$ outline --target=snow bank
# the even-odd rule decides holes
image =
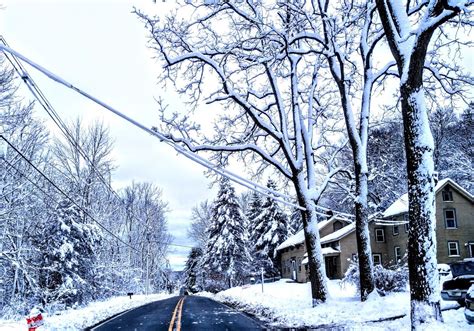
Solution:
[[[464,308],[458,308],[460,309],[449,310],[442,313],[444,319],[444,323],[432,323],[421,326],[421,331],[443,331],[454,330],[458,331],[465,330],[474,330],[474,325],[469,325],[466,320],[464,316]],[[371,323],[365,324],[365,328],[366,327],[371,330],[382,330],[393,331],[410,330],[410,320],[408,314],[406,317],[399,319],[391,321],[386,321],[382,323]]]
[[[115,297],[103,301],[90,303],[86,307],[61,311],[54,315],[50,316],[43,314],[45,325],[37,329],[38,331],[55,330],[80,330],[93,325],[109,317],[132,308],[151,302],[164,299],[174,295],[166,294],[153,294],[148,296],[142,295],[133,295],[131,300],[128,296]],[[26,319],[20,321],[0,320],[0,330],[5,331],[10,331],[27,330]]]
[[[386,330],[389,328],[395,330],[408,330],[410,325],[408,317],[388,322],[375,323],[371,322],[409,314],[409,292],[393,293],[383,297],[376,295],[372,296],[364,303],[360,302],[355,287],[348,285],[341,287],[339,280],[329,280],[328,285],[330,297],[326,303],[313,308],[311,306],[311,292],[309,283],[301,284],[292,282],[286,278],[274,283],[264,284],[264,294],[261,290],[261,284],[232,288],[214,295],[207,293],[200,294],[231,305],[259,317],[272,326],[293,328],[325,326],[336,327],[343,326],[351,328],[374,329]],[[441,326],[445,329],[458,328],[461,323],[463,329],[470,328],[463,316],[463,309],[443,312],[446,323]],[[442,307],[445,308],[452,303],[442,303]]]

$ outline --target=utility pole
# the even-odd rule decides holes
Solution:
[[[146,294],[148,297],[149,291],[149,244],[147,249],[146,264]]]
[[[147,245],[146,262],[146,294],[148,297],[149,293],[149,282],[150,284],[149,277],[149,263],[150,249],[150,245],[149,234],[147,234]]]

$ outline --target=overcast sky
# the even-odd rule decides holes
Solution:
[[[180,107],[177,96],[169,91],[162,91],[156,82],[161,67],[152,59],[153,54],[146,46],[146,31],[142,23],[131,12],[134,6],[150,13],[165,13],[173,3],[168,2],[145,0],[135,1],[117,0],[0,0],[3,7],[0,11],[0,31],[11,47],[41,65],[128,115],[151,127],[157,123],[157,115],[155,97],[164,96],[172,107]],[[63,119],[71,121],[79,115],[85,122],[101,120],[110,127],[111,135],[115,141],[113,157],[118,167],[114,175],[114,187],[119,188],[137,181],[150,181],[162,188],[164,198],[169,204],[171,211],[168,215],[169,229],[177,244],[193,245],[186,234],[190,221],[191,208],[204,199],[213,198],[213,191],[209,190],[209,181],[203,174],[203,168],[180,156],[169,147],[71,91],[47,79],[27,66],[31,75]],[[174,269],[182,269],[187,253],[187,248],[173,248],[169,258]],[[46,119],[46,114],[37,108],[38,117]],[[53,123],[47,122],[48,127],[53,129]]]

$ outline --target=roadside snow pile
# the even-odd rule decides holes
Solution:
[[[381,298],[376,294],[370,296],[368,301],[361,303],[355,287],[348,284],[342,287],[339,280],[329,280],[328,285],[330,297],[326,303],[313,308],[311,306],[311,292],[309,283],[302,284],[292,282],[286,278],[277,282],[264,284],[264,293],[262,293],[261,284],[232,288],[214,295],[207,293],[199,293],[201,295],[210,297],[256,316],[273,326],[293,328],[304,327],[372,325],[374,330],[378,327],[385,327],[385,323],[367,324],[371,322],[408,315],[410,305],[408,292],[392,293]],[[410,324],[406,317],[392,322],[395,330],[408,329]],[[460,321],[464,318],[462,309],[457,309],[455,321]],[[444,312],[445,320],[448,323],[451,319],[452,312]],[[453,304],[442,302],[442,309]],[[467,326],[466,321],[462,326]],[[403,327],[399,325],[403,322]]]
[[[474,330],[474,325],[469,325],[466,320],[464,316],[464,307],[459,309],[450,310],[442,312],[444,323],[432,323],[422,326],[420,330],[425,331],[446,331],[451,330],[455,331],[466,330]],[[374,330],[395,331],[410,330],[410,319],[408,315],[406,317],[399,319],[391,321],[385,321],[382,323],[368,323],[363,325],[363,329],[360,330],[367,330],[376,331]]]
[[[43,312],[44,326],[40,327],[37,331],[56,330],[80,330],[93,325],[107,318],[132,308],[138,307],[147,303],[167,298],[174,295],[168,294],[154,294],[150,295],[133,295],[131,300],[128,296],[113,297],[104,301],[90,303],[90,304],[84,307],[76,309],[71,309],[57,312],[55,315],[49,316]],[[26,318],[21,321],[3,320],[0,319],[0,330],[4,331],[11,330],[27,330]]]

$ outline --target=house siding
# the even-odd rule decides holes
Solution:
[[[357,246],[356,235],[355,231],[354,231],[345,237],[341,238],[339,242],[340,244],[340,271],[339,278],[343,278],[343,277],[349,266],[351,262],[353,254],[357,254]]]
[[[401,258],[408,252],[406,251],[408,240],[408,232],[406,232],[404,224],[399,224],[398,229],[399,227],[399,234],[394,236],[393,231],[393,226],[385,226],[387,237],[387,247],[386,251],[387,255],[387,259],[383,263],[384,265],[388,264],[392,264],[396,263],[395,251],[395,247],[400,247]],[[398,215],[397,217],[393,218],[393,220],[401,223],[404,222],[404,215]]]
[[[374,222],[373,222],[369,224],[369,233],[371,245],[372,254],[380,254],[381,256],[383,266],[384,265],[389,261],[389,257],[387,247],[387,243],[389,239],[389,234],[387,230],[388,226],[379,225]],[[382,242],[377,242],[376,239],[376,229],[383,229],[384,233],[384,241]]]
[[[293,279],[293,266],[292,261],[295,261],[296,281],[301,282],[307,282],[307,275],[306,267],[301,263],[306,253],[306,248],[304,244],[300,244],[293,247],[286,248],[281,252],[282,270],[282,277]]]
[[[333,222],[331,222],[328,224],[319,231],[320,233],[320,238],[321,238],[334,232],[333,229]]]
[[[443,201],[441,190],[436,196],[437,241],[438,263],[451,263],[461,259],[470,257],[468,243],[474,243],[474,207],[472,202],[453,188],[448,185],[445,185],[451,189],[453,196],[453,202],[447,202]],[[457,229],[447,229],[445,225],[444,209],[455,209],[457,225]],[[448,250],[448,241],[457,241],[459,245],[460,255],[459,257],[449,257]]]

